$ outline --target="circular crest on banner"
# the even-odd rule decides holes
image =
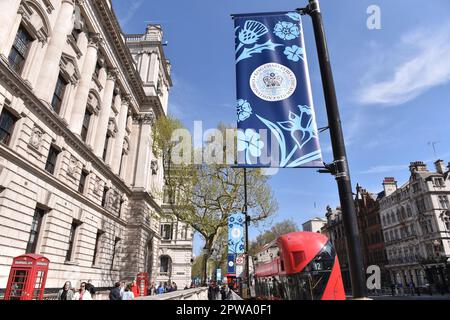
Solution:
[[[297,79],[293,71],[287,67],[277,63],[268,63],[263,65],[262,65],[255,70],[250,77],[250,87],[254,94],[263,100],[273,102],[288,99],[295,91],[297,87]]]
[[[241,237],[241,230],[238,228],[233,228],[231,231],[232,237],[236,239]]]

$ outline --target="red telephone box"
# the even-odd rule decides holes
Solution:
[[[147,273],[139,273],[137,276],[137,280],[136,280],[139,291],[140,296],[146,296],[148,295],[149,281],[149,274]]]
[[[48,271],[50,261],[43,256],[34,254],[27,254],[14,258],[13,260],[4,298],[6,300],[42,300],[44,292]]]

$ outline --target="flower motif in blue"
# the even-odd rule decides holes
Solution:
[[[275,27],[274,30],[275,35],[284,40],[292,40],[297,38],[300,34],[300,32],[299,25],[291,22],[284,21],[282,22],[278,22]]]
[[[296,45],[294,45],[290,47],[286,47],[284,53],[286,55],[288,59],[292,61],[297,62],[301,59],[303,60],[304,49]]]
[[[249,118],[252,113],[252,109],[250,104],[246,101],[248,100],[239,99],[237,102],[237,106],[238,122],[241,122]]]
[[[246,155],[247,163],[250,164],[250,155],[254,157],[260,157],[262,153],[262,149],[264,148],[264,142],[260,140],[260,134],[255,131],[256,130],[250,129],[246,129],[245,132],[239,129],[237,136],[237,146],[238,152],[246,151]]]

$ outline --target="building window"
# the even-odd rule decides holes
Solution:
[[[54,146],[51,146],[49,152],[47,160],[45,167],[45,170],[51,174],[54,174],[56,166],[58,156],[60,152],[61,151],[57,150]]]
[[[172,225],[170,224],[162,224],[161,227],[161,235],[163,240],[171,240],[172,238]]]
[[[9,145],[10,141],[14,128],[17,118],[10,112],[3,108],[3,109],[0,115],[0,142]]]
[[[109,188],[105,186],[103,192],[102,201],[101,206],[104,208],[106,208],[106,204],[107,196],[109,189]]]
[[[407,216],[410,217],[412,216],[412,211],[410,206],[408,204],[407,209]]]
[[[98,257],[99,249],[101,242],[102,235],[104,234],[104,231],[98,230],[97,232],[95,244],[93,256],[93,260],[92,264],[95,265],[99,264],[98,263]]]
[[[13,45],[8,58],[9,63],[13,70],[20,74],[22,72],[31,44],[33,40],[29,33],[21,26],[20,26],[15,38]]]
[[[86,142],[89,128],[90,121],[92,116],[92,113],[86,109],[84,117],[81,131],[81,135],[82,141]]]
[[[445,195],[441,196],[439,196],[439,201],[441,210],[442,209],[449,209],[449,201],[447,196]]]
[[[79,185],[78,190],[80,193],[84,193],[85,186],[87,177],[88,177],[89,173],[88,171],[82,170],[80,178],[80,182]]]
[[[116,237],[114,243],[112,255],[110,270],[113,270],[114,269],[114,265],[117,249],[118,245],[120,241],[120,240],[121,239]]]
[[[81,223],[74,221],[71,226],[71,228],[69,236],[69,246],[66,255],[66,261],[72,261],[73,254],[74,248],[74,244],[76,232]]]
[[[434,181],[434,185],[437,187],[445,187],[444,180],[441,178],[435,178]]]
[[[65,90],[68,83],[63,77],[61,74],[58,77],[55,89],[52,100],[51,105],[54,111],[59,115],[60,111],[62,103]]]
[[[160,273],[169,273],[170,267],[170,257],[168,256],[161,256],[160,259]]]
[[[105,162],[106,161],[107,153],[109,144],[111,137],[108,133],[106,136],[103,152],[102,158]]]
[[[414,185],[413,183],[413,192],[415,193],[420,191],[420,188],[419,183],[415,183]]]
[[[424,213],[426,210],[425,202],[424,199],[421,199],[416,201],[416,205],[419,213]]]
[[[36,208],[34,214],[31,226],[31,229],[29,238],[28,243],[26,249],[26,253],[28,254],[32,253],[36,253],[37,244],[41,228],[42,222],[45,213],[44,209]]]
[[[101,66],[99,62],[97,61],[94,73],[96,79],[97,78],[98,80],[99,74],[99,73],[102,67]]]

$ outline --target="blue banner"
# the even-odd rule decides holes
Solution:
[[[235,256],[235,254],[228,254],[227,265],[227,271],[228,275],[235,275],[236,273]]]
[[[244,235],[244,231],[245,215],[242,213],[236,213],[228,216],[228,254],[237,254],[244,253],[245,246]]]
[[[323,167],[311,90],[309,73],[300,13],[294,12],[249,15],[234,15],[236,45],[237,97],[238,163],[248,167]]]

